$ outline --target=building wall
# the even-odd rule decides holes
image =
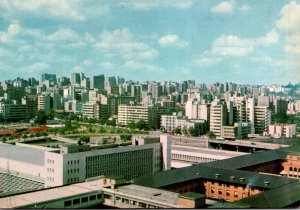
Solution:
[[[134,106],[120,105],[118,108],[118,123],[121,125],[125,126],[129,123],[133,121],[136,122],[142,119],[144,120],[147,125],[148,123],[148,118],[149,120],[148,113],[148,107],[138,106]]]
[[[271,121],[271,113],[268,109],[267,107],[259,106],[255,106],[254,115],[254,119],[255,133],[258,134],[263,134],[263,133],[268,131],[268,127]]]
[[[282,162],[283,170],[281,173],[282,175],[286,176],[300,179],[300,156],[296,156],[288,155],[286,161]]]
[[[162,157],[161,150],[161,143],[154,143],[152,144],[148,144],[136,146],[121,147],[108,149],[103,149],[83,152],[65,153],[46,152],[45,161],[45,168],[46,172],[45,177],[45,186],[48,187],[58,186],[84,181],[88,178],[103,175],[116,175],[123,176],[128,179],[137,178],[146,174],[161,171],[161,161]]]
[[[255,195],[260,193],[260,189],[250,188],[252,189],[242,186],[235,185],[228,183],[228,184],[211,181],[204,181],[205,191],[206,191],[206,195],[208,198],[221,199],[231,202],[239,200],[250,196]]]

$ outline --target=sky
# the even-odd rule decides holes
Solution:
[[[227,1],[213,0],[82,0],[0,0],[0,81],[20,77],[24,78],[35,77],[40,80],[42,73],[54,73],[58,76],[69,76],[74,72],[81,72],[90,77],[94,75],[104,74],[108,76],[121,76],[128,80],[151,81],[181,81],[190,79],[200,83],[207,83],[233,81],[245,84],[283,84],[300,82],[300,0],[231,0]]]

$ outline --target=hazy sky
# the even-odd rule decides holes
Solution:
[[[300,1],[275,0],[233,0],[229,1],[203,0],[101,0],[0,0],[0,80],[22,77],[26,78],[33,76],[39,78],[42,73],[55,73],[59,76],[69,76],[73,72],[83,72],[88,76],[103,74],[110,76],[122,76],[129,80],[179,80],[193,79],[199,82],[214,82],[235,81],[239,83],[260,84],[283,84],[300,82]]]

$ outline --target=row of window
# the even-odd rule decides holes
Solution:
[[[171,157],[173,159],[184,160],[196,162],[209,162],[217,160],[215,159],[209,158],[199,157],[187,155],[177,154],[172,154]]]
[[[80,160],[70,160],[72,161],[67,161],[67,165],[79,164]]]
[[[230,197],[231,196],[231,192],[228,190],[226,190],[226,197]],[[223,195],[223,190],[222,189],[218,189],[218,195]],[[234,191],[234,198],[238,198],[238,192],[236,191]],[[211,187],[211,194],[215,194],[215,190],[214,187]],[[242,198],[246,197],[246,194],[244,193],[242,193]]]
[[[296,172],[300,172],[300,168],[296,168],[290,167],[289,169],[290,173],[292,171]]]
[[[103,199],[103,194],[96,194],[98,195],[93,195],[84,197],[71,200],[68,200],[64,202],[64,207],[70,207],[74,205],[79,205],[90,201],[94,201],[98,200]]]
[[[79,173],[79,168],[75,169],[69,169],[67,170],[67,174]]]
[[[52,168],[47,168],[47,172],[51,172],[54,173],[54,169]]]
[[[54,181],[54,178],[52,177],[47,177],[47,181]]]
[[[77,177],[73,178],[67,179],[67,184],[77,182],[79,182],[79,177]]]
[[[52,164],[54,164],[54,160],[48,159],[47,158],[47,163]]]
[[[148,204],[138,201],[130,199],[124,198],[123,198],[116,196],[116,203],[124,204],[128,204],[132,206],[136,206],[140,208],[163,208],[165,207],[149,204]],[[104,197],[106,199],[112,200],[112,196],[108,194],[105,194]]]

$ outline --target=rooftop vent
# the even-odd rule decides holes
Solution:
[[[230,176],[230,180],[234,180],[235,178],[235,176]]]
[[[220,177],[220,174],[215,174],[215,177],[218,178]]]
[[[198,172],[197,175],[200,176],[201,176],[201,173]]]
[[[264,181],[264,185],[267,186],[270,184],[268,181]]]
[[[245,180],[245,178],[241,177],[240,180],[242,182],[246,181]]]
[[[152,196],[157,196],[161,195],[161,193],[153,193]]]

